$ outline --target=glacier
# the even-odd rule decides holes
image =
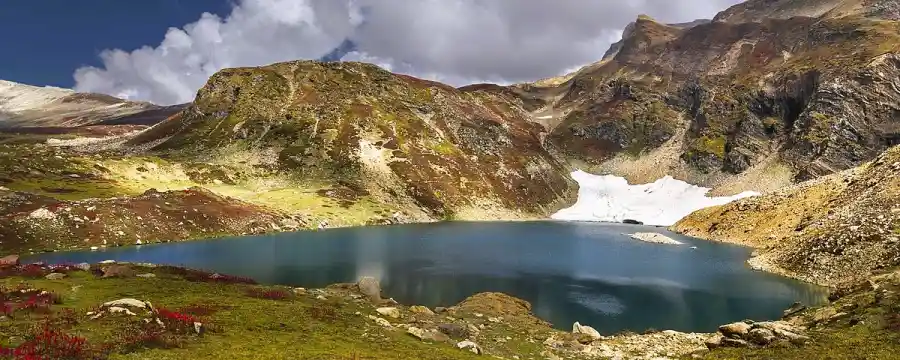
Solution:
[[[718,197],[705,196],[711,189],[693,185],[667,176],[648,184],[630,185],[625,178],[611,175],[595,175],[580,170],[572,171],[571,176],[579,185],[578,198],[573,206],[561,210],[552,215],[551,219],[571,221],[620,222],[627,219],[640,221],[647,225],[666,226],[674,225],[677,221],[695,211],[707,207],[725,204],[738,199],[760,195],[756,192],[748,191],[732,196]]]

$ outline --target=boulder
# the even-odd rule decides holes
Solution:
[[[478,354],[482,354],[482,349],[475,343],[471,341],[465,340],[467,341],[462,341],[458,343],[457,342],[457,347],[460,349],[471,351],[473,353]]]
[[[396,308],[392,307],[382,307],[382,308],[375,309],[379,314],[393,318],[399,318],[401,315],[400,311]]]
[[[433,311],[432,311],[428,308],[424,306],[413,306],[409,308],[410,312],[417,314],[430,315],[435,315]]]
[[[66,277],[66,274],[62,273],[55,273],[55,272],[47,275],[44,277],[48,280],[60,280]]]
[[[378,317],[371,315],[369,315],[369,319],[371,319],[378,325],[382,327],[388,328],[392,327],[391,323],[387,320],[383,318]]]
[[[723,343],[724,337],[721,335],[717,334],[705,340],[705,344],[707,348],[711,350],[722,346],[722,341]]]
[[[723,338],[721,342],[721,346],[723,347],[727,347],[742,348],[749,347],[750,344],[746,341],[745,340],[728,338]]]
[[[137,274],[130,266],[126,265],[112,265],[102,268],[103,275],[102,276],[103,278],[116,277],[133,277]]]
[[[783,314],[783,318],[786,318],[798,313],[801,312],[807,308],[799,302],[794,302],[791,307],[784,311]]]
[[[729,324],[723,325],[718,328],[719,332],[720,332],[727,337],[736,337],[741,338],[745,336],[751,329],[751,325],[744,322],[737,322]]]
[[[755,344],[763,346],[767,345],[773,342],[776,338],[774,332],[770,330],[761,328],[757,328],[750,330],[747,336],[747,340]]]
[[[447,308],[445,307],[436,307],[434,310],[435,313],[442,313],[447,311]]]
[[[591,327],[582,325],[578,322],[574,322],[573,327],[572,334],[583,334],[595,340],[604,338],[598,331]]]
[[[108,312],[112,314],[119,314],[119,313],[131,316],[135,316],[137,315],[128,309],[121,307],[116,306],[112,306],[107,309]]]
[[[0,266],[15,266],[20,264],[19,259],[19,255],[9,255],[4,257],[0,258]]]
[[[781,338],[787,339],[789,341],[793,344],[797,345],[801,345],[809,341],[809,337],[792,332],[787,330],[778,329],[774,331],[775,335]]]
[[[151,310],[152,307],[149,302],[139,300],[132,298],[124,298],[104,303],[103,306],[106,307],[127,307],[145,309]]]
[[[407,334],[408,334],[421,340],[426,340],[427,338],[427,334],[425,330],[412,326],[407,329]]]
[[[368,297],[370,301],[378,303],[382,301],[381,293],[381,289],[379,281],[373,277],[368,277],[368,276],[360,279],[357,284],[360,292]]]
[[[80,263],[73,266],[76,268],[83,271],[90,271],[91,267],[91,265],[87,263]]]
[[[438,325],[438,329],[441,333],[445,334],[450,337],[456,339],[465,339],[471,336],[470,331],[465,327],[461,325],[450,323]]]

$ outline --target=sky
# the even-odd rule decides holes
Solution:
[[[132,1],[94,0],[5,0],[0,7],[0,57],[0,79],[36,85],[52,85],[165,105],[189,102],[212,74],[225,67],[254,66],[299,59],[341,60],[371,62],[390,70],[459,86],[478,82],[515,83],[560,75],[600,59],[610,44],[621,38],[621,30],[641,13],[672,24],[710,17],[741,0],[215,0],[154,0]]]

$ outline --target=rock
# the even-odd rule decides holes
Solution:
[[[426,331],[422,329],[415,327],[412,326],[407,329],[407,334],[411,335],[421,340],[426,340],[427,338]]]
[[[651,243],[673,245],[681,245],[682,243],[662,234],[656,233],[635,233],[630,235],[631,238],[642,241]]]
[[[743,322],[736,322],[729,324],[723,325],[718,328],[719,332],[720,332],[727,337],[731,337],[735,336],[739,337],[743,337],[751,330],[751,325]]]
[[[704,341],[707,348],[711,350],[722,346],[722,342],[724,339],[723,335],[716,334]]]
[[[360,278],[357,284],[360,292],[368,297],[371,301],[377,303],[382,301],[381,293],[381,289],[379,281],[373,277],[367,277],[369,276]]]
[[[490,317],[489,316],[488,321],[494,323],[499,323],[501,322],[501,318],[495,317]]]
[[[750,344],[746,341],[744,340],[727,338],[723,338],[721,342],[721,346],[725,347],[742,348],[749,347]]]
[[[466,327],[471,337],[479,334],[480,333],[480,329],[472,324],[468,324],[467,327]]]
[[[120,313],[132,316],[136,316],[136,314],[125,308],[120,307],[116,306],[112,306],[107,309],[108,312],[112,314],[118,314]]]
[[[48,280],[60,280],[66,277],[66,274],[60,273],[51,273],[49,274],[44,277]]]
[[[791,331],[780,329],[774,331],[776,336],[786,339],[792,343],[796,345],[800,345],[805,343],[809,341],[809,337],[795,333]]]
[[[117,262],[114,260],[105,260],[100,262],[99,263],[99,264],[104,265],[114,264]]]
[[[479,355],[483,353],[481,349],[477,344],[471,341],[465,340],[467,341],[462,341],[458,343],[457,344],[456,346],[460,349],[467,350]]]
[[[80,263],[73,266],[76,268],[83,271],[90,271],[91,265],[87,263]]]
[[[803,305],[799,302],[794,302],[790,308],[786,309],[783,313],[783,318],[786,318],[798,313],[806,309],[806,306]]]
[[[400,311],[396,308],[392,307],[382,307],[382,308],[375,309],[379,314],[393,318],[399,318],[401,315]]]
[[[436,307],[434,310],[435,313],[442,313],[447,311],[447,308],[445,307]]]
[[[130,266],[126,265],[112,265],[102,268],[103,278],[116,277],[133,277],[137,274]]]
[[[438,330],[444,334],[454,339],[465,339],[471,336],[470,331],[466,328],[461,325],[450,323],[438,325]]]
[[[587,335],[592,339],[602,339],[602,335],[598,331],[593,328],[589,326],[583,326],[578,322],[574,322],[573,327],[572,334],[583,334]]]
[[[202,335],[204,332],[205,328],[202,323],[198,322],[194,322],[193,324],[195,333],[199,334],[197,335]]]
[[[322,301],[327,300],[327,298],[325,296],[321,295],[317,295],[316,298],[317,300],[321,300]]]
[[[369,314],[368,318],[372,320],[378,325],[386,328],[390,328],[392,327],[391,323],[387,320],[383,318],[377,317]]]
[[[409,311],[413,313],[427,315],[435,315],[435,313],[433,312],[428,308],[424,306],[413,306],[409,308]]]
[[[776,338],[774,332],[770,330],[761,328],[756,328],[749,331],[747,338],[749,341],[755,344],[764,346],[769,344],[773,342]]]
[[[155,278],[156,276],[155,274],[151,273],[143,273],[145,274],[140,274],[136,275],[137,277],[144,278]]]
[[[152,307],[149,302],[139,300],[132,298],[123,298],[121,299],[112,301],[104,303],[102,307],[126,307],[146,309],[150,310]]]
[[[304,288],[300,287],[296,288],[294,288],[293,291],[295,295],[305,295],[307,292],[308,291]]]
[[[15,266],[20,264],[19,259],[19,255],[9,255],[4,257],[0,258],[0,266]]]

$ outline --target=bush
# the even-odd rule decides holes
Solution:
[[[192,315],[182,313],[173,311],[163,308],[159,308],[157,312],[159,316],[159,320],[163,323],[165,329],[177,334],[188,334],[194,332],[194,323],[199,321]]]
[[[0,357],[21,360],[55,359],[64,360],[84,360],[101,358],[102,357],[92,351],[84,338],[69,335],[50,328],[45,326],[42,330],[32,336],[23,343],[14,348],[0,347]]]

